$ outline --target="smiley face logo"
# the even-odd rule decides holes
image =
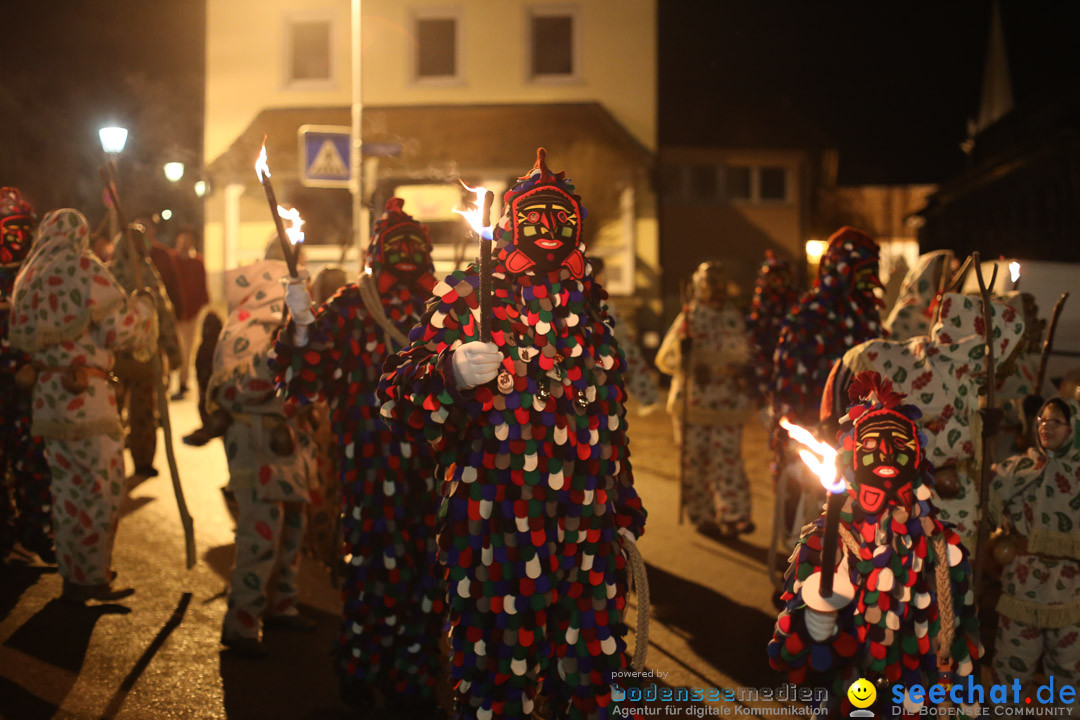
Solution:
[[[876,689],[873,683],[863,678],[860,678],[850,685],[847,692],[847,696],[852,705],[857,708],[866,708],[873,704],[876,699]]]

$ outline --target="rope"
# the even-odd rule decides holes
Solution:
[[[940,620],[940,626],[937,653],[939,665],[951,663],[951,647],[955,634],[955,619],[952,592],[949,571],[946,542],[943,535],[939,534],[934,538],[934,548],[936,556],[935,570]]]
[[[632,584],[637,594],[637,623],[634,654],[631,664],[635,671],[640,671],[644,668],[648,648],[649,636],[649,626],[651,614],[651,606],[649,586],[643,559],[634,541],[623,535],[623,547],[627,554],[631,569]]]

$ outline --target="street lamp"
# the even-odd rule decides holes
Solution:
[[[174,183],[178,182],[183,176],[185,167],[183,163],[179,162],[169,162],[164,164],[163,168],[166,179],[171,182]]]
[[[109,155],[114,157],[123,151],[128,135],[128,131],[126,128],[115,126],[101,128],[99,131],[99,137],[104,152]]]

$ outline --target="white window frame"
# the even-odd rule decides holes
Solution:
[[[315,90],[330,90],[337,89],[339,85],[336,57],[340,41],[340,30],[335,13],[332,8],[318,9],[291,10],[284,13],[281,27],[282,36],[281,41],[282,53],[281,72],[283,89],[304,91]],[[313,22],[325,22],[328,26],[328,77],[324,79],[296,79],[292,77],[292,67],[293,63],[292,26],[298,23],[311,23]]]
[[[525,40],[524,75],[526,84],[579,84],[583,82],[582,64],[583,30],[582,20],[583,14],[579,4],[546,5],[529,5],[525,7]],[[532,22],[534,18],[549,17],[563,17],[570,16],[572,25],[571,60],[573,72],[566,74],[534,74],[532,66],[533,48]]]
[[[454,32],[455,74],[451,76],[421,77],[419,73],[418,43],[409,51],[409,75],[411,84],[421,86],[449,86],[465,84],[464,62],[465,56],[462,43],[463,12],[459,6],[441,6],[437,7],[417,7],[409,10],[409,26],[413,37],[418,37],[418,23],[422,20],[454,20]]]

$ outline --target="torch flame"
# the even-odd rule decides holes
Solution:
[[[304,241],[305,235],[301,228],[305,222],[301,217],[297,208],[287,209],[279,204],[277,207],[277,214],[290,224],[285,229],[290,244],[294,246]]]
[[[453,209],[453,212],[462,216],[479,236],[489,240],[493,238],[492,227],[482,225],[482,219],[484,199],[488,190],[484,186],[470,187],[462,181],[458,181],[468,190],[474,193],[476,199],[472,208],[465,210]]]
[[[255,164],[255,169],[257,176],[261,183],[265,177],[270,177],[271,175],[267,161],[267,156],[264,139],[264,142],[260,150],[260,153]]]
[[[1009,269],[1012,282],[1017,282],[1020,277],[1021,266],[1019,262],[1013,261],[1009,265]]]
[[[804,447],[798,451],[799,456],[803,462],[818,478],[824,488],[829,492],[834,494],[843,492],[847,489],[844,480],[838,477],[837,466],[838,451],[830,445],[816,439],[810,431],[789,421],[786,417],[782,417],[779,422],[780,426],[787,430],[791,438]]]

